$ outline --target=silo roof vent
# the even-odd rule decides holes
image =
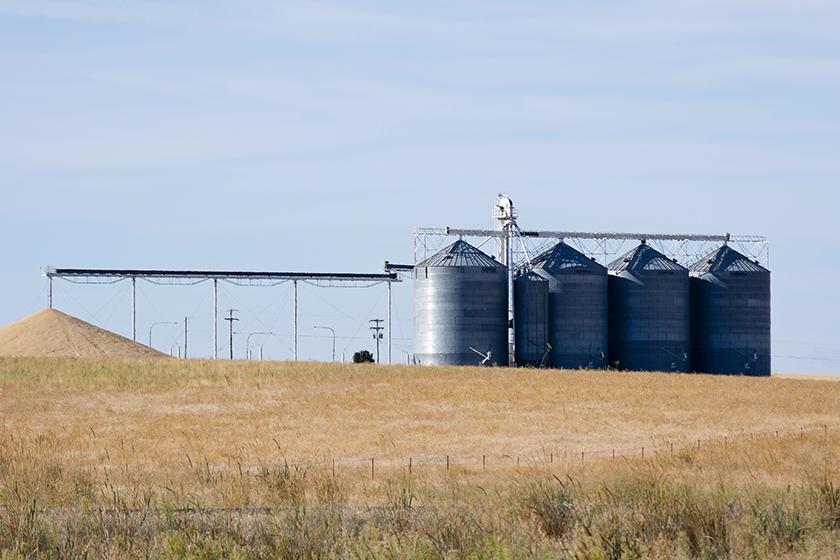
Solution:
[[[504,266],[472,245],[462,240],[459,240],[443,249],[433,256],[418,264],[417,267],[484,267],[505,268]]]
[[[604,267],[577,250],[563,242],[560,242],[547,252],[539,256],[535,260],[535,266],[550,271],[555,270],[581,268],[590,269],[604,269]]]
[[[770,272],[768,270],[737,251],[728,246],[724,245],[709,255],[705,256],[690,266],[689,269],[693,272]]]
[[[532,271],[515,278],[517,282],[547,282],[547,280],[541,276]]]
[[[609,264],[608,269],[612,271],[632,270],[685,271],[684,267],[673,261],[647,244],[640,244],[636,248]]]

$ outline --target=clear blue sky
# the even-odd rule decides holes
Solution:
[[[840,205],[840,3],[827,1],[591,2],[159,2],[0,0],[0,229],[4,237],[0,285],[0,326],[14,322],[47,306],[40,266],[377,272],[383,260],[413,262],[413,227],[493,227],[489,208],[501,190],[512,196],[527,229],[755,234],[769,236],[771,249],[774,372],[840,373],[840,264],[838,212]],[[366,321],[385,316],[384,290],[328,290],[308,287],[301,292],[301,359],[330,359],[329,332],[312,328],[325,322],[338,330],[337,353],[373,348]],[[152,322],[191,319],[190,354],[212,356],[212,294],[207,283],[191,288],[160,288],[142,283],[138,301],[138,340],[146,343]],[[241,309],[241,333],[269,330],[279,335],[264,342],[267,358],[288,359],[291,327],[290,286],[267,289],[224,287],[220,307]],[[91,288],[58,282],[55,307],[124,335],[130,335],[128,284]],[[395,287],[395,362],[411,350],[411,282]],[[166,351],[178,342],[182,327],[162,325],[155,332],[155,346]],[[237,356],[244,354],[244,335],[237,334]]]

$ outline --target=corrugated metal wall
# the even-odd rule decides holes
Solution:
[[[549,341],[549,290],[548,281],[537,274],[531,272],[518,277],[514,283],[514,291],[515,313],[514,319],[516,339],[516,359],[519,364],[539,365],[546,351],[546,345]]]
[[[474,247],[463,241],[458,241],[416,267],[414,286],[414,344],[415,358],[419,363],[429,365],[478,365],[483,358],[471,348],[485,354],[492,352],[490,363],[507,365],[507,279],[506,268]]]
[[[770,375],[770,272],[725,245],[693,265],[690,271],[643,243],[605,268],[562,242],[536,261],[533,271],[518,278],[514,284],[517,361],[536,365],[543,359],[547,340],[552,347],[548,363],[555,368],[588,368],[612,365],[625,370],[696,372],[723,374]],[[491,355],[490,364],[507,365],[507,271],[503,265],[464,241],[458,241],[416,267],[414,291],[415,311],[414,345],[417,362],[430,365],[479,365],[483,357],[469,348]]]
[[[692,353],[691,370],[704,373],[767,376],[771,374],[770,343],[771,338],[770,291],[770,272],[729,247],[724,246],[710,255],[701,259],[690,267],[691,329]]]
[[[638,247],[609,265],[609,311],[610,363],[623,370],[669,371],[688,372],[690,367],[689,302],[688,270],[643,243]]]
[[[607,269],[561,241],[535,267],[533,271],[549,280],[549,338],[552,349],[550,356],[551,367],[572,369],[592,367],[605,367],[608,362],[608,334]]]

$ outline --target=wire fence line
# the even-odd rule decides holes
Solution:
[[[611,460],[652,459],[665,454],[671,455],[737,446],[750,441],[798,438],[809,436],[822,436],[826,438],[840,431],[840,424],[824,424],[805,426],[794,429],[783,429],[740,433],[736,436],[688,437],[644,445],[611,448],[575,449],[568,448],[556,451],[543,450],[540,454],[525,454],[517,455],[508,453],[496,454],[433,454],[429,453],[400,457],[382,455],[378,457],[343,459],[331,457],[324,457],[317,459],[284,459],[284,469],[319,463],[334,472],[351,470],[358,472],[368,471],[371,479],[384,472],[391,473],[398,469],[410,474],[426,469],[465,469],[477,471],[516,467],[529,468],[582,465],[588,462]]]
[[[411,474],[433,470],[460,470],[474,473],[512,468],[535,469],[556,467],[561,468],[585,465],[589,463],[618,460],[654,459],[661,456],[689,454],[700,451],[734,449],[749,442],[787,439],[822,438],[826,441],[840,432],[840,424],[821,423],[795,428],[785,428],[751,432],[743,431],[734,436],[690,437],[667,439],[657,442],[651,437],[651,444],[610,448],[606,446],[553,449],[545,446],[539,453],[489,453],[485,454],[445,453],[423,453],[399,456],[391,454],[345,457],[323,455],[316,457],[296,457],[280,455],[279,462],[269,463],[231,455],[227,457],[227,468],[244,476],[255,476],[268,469],[283,469],[284,473],[310,469],[331,471],[333,475],[350,472],[376,478],[384,473],[401,472]],[[226,467],[222,464],[185,454],[184,466],[208,474],[225,472]],[[12,445],[22,445],[26,439],[9,434]],[[34,440],[39,446],[49,438],[42,434]],[[120,460],[117,469],[129,469],[129,463]],[[110,461],[110,455],[107,449],[102,450]],[[0,448],[7,448],[6,444],[0,442]],[[274,440],[279,450],[280,445]]]

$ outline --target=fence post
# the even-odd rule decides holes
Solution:
[[[374,463],[374,458],[371,458],[371,472],[372,480],[374,477],[374,471],[375,468]]]
[[[413,473],[412,472],[412,459],[410,456],[409,461],[409,474]]]
[[[450,462],[448,454],[446,457],[446,468],[448,472],[450,467]]]
[[[482,455],[482,466],[484,470],[486,467],[486,455]]]
[[[641,458],[644,459],[644,447],[642,447],[641,450]]]

